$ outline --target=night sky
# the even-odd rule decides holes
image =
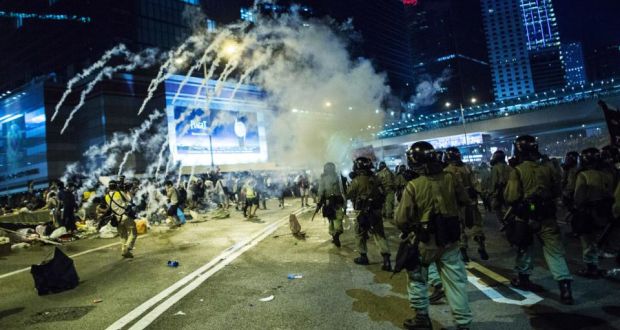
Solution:
[[[553,2],[560,29],[560,35],[562,42],[579,41],[583,43],[585,52],[589,53],[595,48],[613,44],[620,44],[620,0],[553,0]]]

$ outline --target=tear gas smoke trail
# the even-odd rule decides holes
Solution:
[[[194,165],[192,165],[189,178],[187,182],[186,181],[186,185],[185,189],[188,190],[189,190],[189,185],[191,180],[193,179],[195,174],[195,170],[196,166]]]
[[[130,57],[130,52],[126,48],[125,44],[120,44],[107,51],[101,58],[101,59],[72,78],[67,84],[66,89],[57,105],[56,104],[55,110],[51,118],[51,121],[54,121],[59,112],[60,109],[66,99],[71,92],[73,87],[76,83],[90,75],[94,71],[102,67],[113,57],[119,55],[123,55],[126,57]]]
[[[139,147],[140,140],[140,136],[150,129],[153,122],[163,116],[163,112],[157,110],[152,113],[139,129],[132,132],[131,139],[133,142],[131,146],[131,149],[126,152],[120,165],[119,166],[118,175],[119,177],[122,173],[125,165],[128,159],[129,155],[133,154]]]
[[[143,112],[145,108],[147,103],[151,100],[158,86],[164,81],[172,75],[170,71],[174,60],[178,58],[189,46],[191,43],[195,43],[199,42],[196,40],[197,36],[191,36],[184,41],[177,49],[168,53],[169,55],[167,60],[161,65],[157,74],[155,78],[149,84],[147,97],[143,101],[139,109],[138,114],[139,115]]]
[[[223,41],[230,36],[230,31],[225,30],[216,36],[216,37],[209,46],[204,52],[202,57],[189,69],[183,80],[179,85],[175,94],[172,101],[172,104],[175,104],[180,94],[182,89],[187,83],[192,76],[193,72],[201,67],[209,60],[209,56]]]
[[[165,152],[166,148],[169,148],[169,135],[166,135],[166,139],[159,152],[158,157],[155,173],[155,177],[157,181],[159,178],[159,171],[161,167],[162,160],[164,152]]]
[[[61,130],[61,135],[64,133],[74,116],[84,104],[87,93],[88,94],[93,90],[96,84],[104,78],[104,76],[111,78],[114,73],[121,71],[132,71],[139,67],[140,68],[144,68],[152,66],[156,60],[157,49],[147,49],[146,50],[132,57],[132,64],[126,64],[113,67],[106,67],[87,85],[86,89],[82,91],[79,102],[71,112],[62,129]]]
[[[248,79],[252,73],[259,69],[263,65],[267,64],[268,58],[270,58],[272,53],[271,49],[267,49],[267,53],[252,61],[254,64],[247,69],[240,77],[232,92],[230,99],[235,99],[236,94],[243,84],[245,84]]]

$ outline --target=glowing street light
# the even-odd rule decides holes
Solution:
[[[450,102],[446,102],[445,105],[446,108],[450,108],[451,107],[451,103]]]
[[[471,101],[472,105],[473,104],[477,103],[477,99],[474,97],[472,97],[470,101]]]
[[[332,106],[332,103],[330,101],[326,101],[324,105],[326,106],[324,107],[328,107],[328,108]]]

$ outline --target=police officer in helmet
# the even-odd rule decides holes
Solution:
[[[491,194],[491,206],[495,213],[498,223],[502,222],[504,215],[505,204],[504,195],[504,191],[509,178],[512,167],[508,166],[506,159],[506,153],[502,150],[498,150],[493,153],[492,158],[490,162],[491,166],[491,180],[490,184]]]
[[[459,250],[458,243],[460,236],[459,204],[472,203],[467,194],[453,174],[443,170],[443,165],[437,158],[433,147],[429,142],[415,142],[407,152],[409,166],[420,176],[408,182],[395,215],[395,221],[398,228],[405,233],[413,233],[412,242],[419,245],[420,265],[408,273],[408,290],[411,309],[415,310],[415,317],[405,320],[404,326],[408,329],[433,329],[428,313],[429,298],[428,293],[428,276],[429,266],[434,263],[445,288],[445,293],[458,329],[468,329],[472,318],[466,291],[467,283],[467,276]]]
[[[461,232],[460,248],[462,256],[465,262],[469,261],[467,250],[469,238],[467,234],[473,235],[474,241],[478,242],[478,249],[481,259],[488,260],[489,258],[485,245],[485,237],[483,229],[483,224],[482,217],[478,209],[477,202],[477,193],[475,187],[475,179],[472,170],[462,161],[462,157],[458,148],[454,147],[448,147],[444,154],[444,162],[448,166],[443,170],[453,174],[468,194],[471,201],[469,204],[460,205],[459,210],[459,216],[462,225]]]
[[[575,188],[573,201],[577,211],[573,218],[573,232],[579,235],[582,245],[582,257],[586,267],[578,272],[578,275],[595,279],[601,276],[602,272],[599,268],[599,252],[597,238],[601,236],[603,229],[612,219],[612,209],[614,188],[613,183],[613,176],[609,173],[602,170],[601,154],[597,148],[587,148],[580,154],[580,169],[576,176]]]
[[[352,201],[357,215],[356,230],[357,247],[361,256],[354,259],[355,263],[361,265],[369,265],[369,260],[367,254],[367,241],[370,235],[372,235],[379,248],[383,258],[383,264],[382,269],[386,271],[391,271],[390,254],[386,237],[384,231],[382,215],[382,210],[385,198],[385,192],[380,180],[372,173],[373,165],[372,161],[366,157],[359,157],[354,161],[353,174],[353,179],[346,195],[348,199]]]
[[[514,142],[514,151],[516,159],[515,169],[511,173],[505,191],[506,202],[519,212],[514,216],[511,227],[520,226],[521,230],[514,230],[509,240],[518,247],[515,269],[518,273],[518,277],[512,280],[511,284],[517,288],[530,291],[534,287],[529,278],[534,265],[533,258],[533,235],[537,236],[542,243],[543,254],[551,273],[559,285],[561,302],[565,304],[573,304],[571,285],[572,278],[565,259],[565,251],[560,236],[560,230],[555,217],[555,200],[560,194],[555,175],[550,168],[538,162],[540,155],[536,139],[529,135],[524,135],[517,138]]]

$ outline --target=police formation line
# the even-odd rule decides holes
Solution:
[[[590,278],[598,278],[603,274],[598,265],[601,246],[617,251],[609,237],[615,231],[614,222],[620,215],[620,176],[616,166],[620,161],[619,149],[609,146],[600,151],[595,148],[567,154],[561,171],[539,153],[536,138],[527,135],[516,138],[513,144],[514,156],[508,160],[506,154],[500,149],[493,154],[490,171],[483,167],[487,174],[476,175],[470,166],[464,163],[458,148],[448,148],[442,153],[426,142],[415,142],[407,151],[408,166],[400,165],[393,174],[382,161],[375,172],[371,159],[363,157],[355,159],[350,184],[337,172],[334,163],[327,163],[319,182],[319,202],[317,207],[329,221],[329,231],[334,245],[339,248],[347,200],[352,200],[356,221],[355,232],[359,256],[354,259],[355,264],[368,265],[367,242],[372,235],[383,257],[382,269],[386,271],[407,271],[409,301],[416,315],[403,323],[406,329],[433,329],[428,312],[430,304],[440,301],[445,295],[458,329],[468,329],[472,320],[466,289],[467,281],[465,263],[469,261],[468,250],[471,236],[482,260],[488,260],[482,218],[477,202],[480,195],[486,209],[494,213],[508,241],[516,250],[515,275],[510,284],[519,289],[532,291],[539,287],[530,281],[533,264],[534,237],[541,241],[544,258],[553,277],[558,282],[561,304],[574,305],[571,286],[573,279],[568,267],[556,217],[556,202],[560,197],[568,212],[573,235],[578,235],[582,242],[584,267],[578,274]],[[401,240],[393,267],[383,224],[391,220],[401,232]]]

